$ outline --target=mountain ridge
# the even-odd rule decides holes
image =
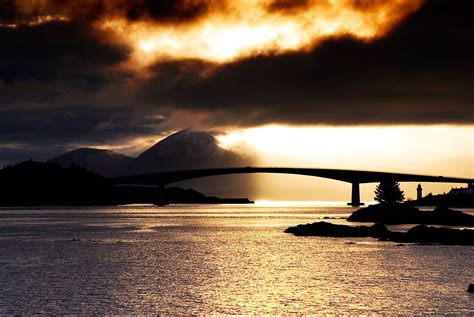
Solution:
[[[244,159],[239,155],[233,152],[220,147],[216,138],[207,132],[187,129],[177,132],[163,139],[152,146],[137,157],[130,166],[129,174],[139,174],[174,170],[193,169],[232,166],[236,166],[243,163]]]
[[[220,147],[216,138],[210,134],[204,131],[198,131],[190,129],[184,129],[170,135],[156,143],[141,153],[138,157],[134,158],[115,151],[93,148],[80,148],[64,153],[49,160],[51,162],[59,163],[62,167],[67,167],[71,165],[77,165],[91,171],[106,177],[111,177],[136,174],[143,174],[163,171],[220,167],[230,167],[244,164],[244,157],[232,151]]]
[[[68,167],[72,165],[76,165],[103,176],[108,177],[118,176],[122,174],[123,170],[127,168],[134,159],[124,154],[109,150],[85,147],[72,150],[50,159],[49,162],[59,163],[62,167]]]

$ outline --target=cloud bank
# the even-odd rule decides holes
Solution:
[[[201,128],[247,127],[270,123],[350,125],[424,124],[473,124],[474,42],[473,2],[468,0],[389,1],[367,0],[313,1],[258,1],[254,6],[244,6],[242,1],[94,1],[39,1],[1,0],[0,8],[0,152],[24,158],[24,146],[40,144],[44,152],[64,144],[116,144],[160,134],[165,131],[197,125]],[[207,22],[216,31],[229,31],[214,42],[227,49],[220,55],[199,36]],[[286,36],[282,26],[289,21],[297,27]],[[266,24],[277,39],[259,32]],[[341,17],[330,12],[346,12]],[[295,29],[300,36],[292,37]]]

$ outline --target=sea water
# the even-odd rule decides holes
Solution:
[[[407,244],[380,242],[371,238],[344,238],[298,237],[282,232],[289,226],[322,220],[342,224],[353,209],[347,206],[275,205],[179,205],[163,207],[140,206],[78,208],[0,208],[0,314],[128,314],[181,313],[185,314],[338,313],[362,314],[369,313],[400,314],[474,314],[474,295],[466,292],[467,287],[474,282],[474,247]]]

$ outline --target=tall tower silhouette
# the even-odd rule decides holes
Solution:
[[[417,200],[419,200],[423,198],[422,191],[422,189],[421,184],[418,184],[417,191]]]

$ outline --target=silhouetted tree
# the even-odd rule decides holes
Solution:
[[[382,204],[394,204],[403,202],[405,198],[404,193],[400,188],[399,183],[395,181],[383,181],[376,187],[374,199]]]

